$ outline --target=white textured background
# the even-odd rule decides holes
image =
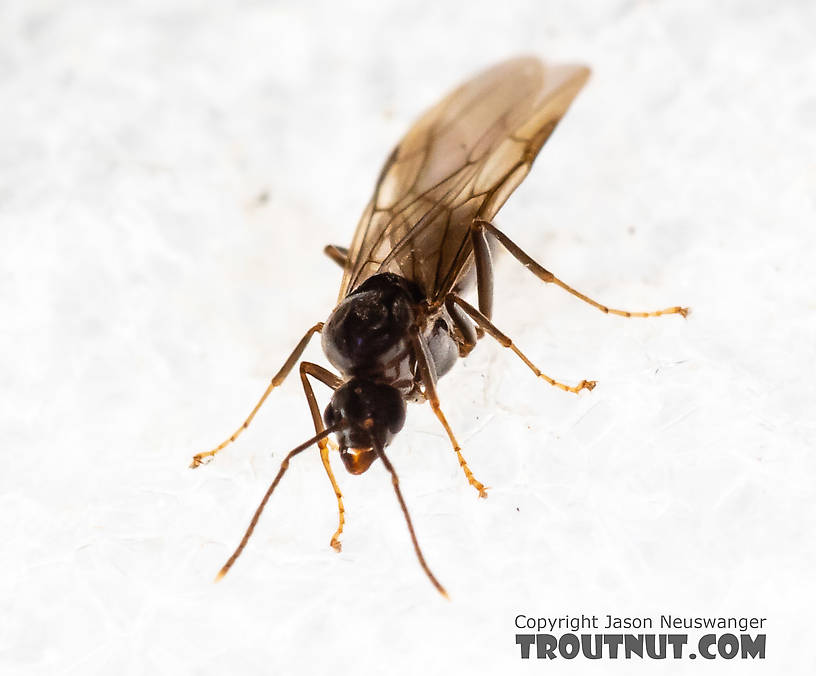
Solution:
[[[533,669],[557,673],[813,673],[816,290],[816,11],[810,0],[629,2],[337,3],[62,2],[2,0],[0,14],[0,668],[3,674],[505,673]],[[598,379],[598,389],[575,398],[536,381],[519,361],[486,342],[441,382],[440,395],[476,475],[493,488],[487,501],[478,501],[429,411],[415,406],[391,451],[429,563],[453,598],[440,599],[418,567],[386,473],[379,464],[361,478],[338,473],[349,511],[342,555],[327,548],[335,523],[334,501],[316,453],[299,456],[271,502],[251,545],[223,584],[210,581],[236,543],[285,452],[311,434],[311,421],[296,378],[275,393],[249,432],[214,464],[194,472],[186,468],[192,453],[210,448],[235,428],[306,327],[329,315],[341,275],[320,250],[327,241],[346,245],[388,150],[424,108],[473,71],[519,52],[590,64],[594,76],[498,221],[508,234],[558,275],[607,304],[635,309],[691,304],[691,318],[613,319],[536,280],[506,256],[498,263],[496,320],[547,373],[565,380]],[[765,662],[522,662],[514,642],[514,615],[581,614],[767,616],[768,658]],[[306,357],[322,360],[316,343]]]

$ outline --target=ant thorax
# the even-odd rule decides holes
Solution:
[[[447,372],[453,366],[458,350],[449,328],[452,323],[443,317],[444,309],[438,311],[439,317],[428,322],[425,304],[415,285],[393,273],[382,273],[369,278],[339,304],[326,321],[322,333],[322,347],[329,361],[347,378],[361,378],[390,385],[407,398],[413,398],[417,394],[415,344],[412,331],[422,330],[422,339],[426,341],[437,377]]]

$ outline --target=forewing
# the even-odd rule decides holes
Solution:
[[[393,272],[415,282],[431,302],[441,299],[452,287],[472,256],[468,230],[474,218],[492,219],[529,170],[537,154],[588,77],[590,71],[582,66],[545,64],[533,58],[519,58],[496,65],[463,84],[424,114],[393,151],[383,168],[374,193],[361,218],[352,242],[340,292],[341,299],[369,277],[380,272]]]

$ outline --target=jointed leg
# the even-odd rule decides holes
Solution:
[[[264,509],[274,490],[287,470],[291,459],[309,447],[342,428],[346,423],[342,420],[336,424],[311,438],[288,453],[282,462],[278,473],[259,504],[243,537],[235,551],[220,570],[215,579],[216,583],[225,576],[242,552],[253,532]]]
[[[461,466],[469,483],[479,492],[479,497],[486,498],[487,493],[484,485],[475,478],[461,453],[461,449],[441,409],[435,387],[436,375],[433,367],[433,363],[429,356],[427,347],[417,327],[413,327],[411,334],[412,342],[414,346],[417,364],[424,388],[424,394],[434,413],[446,431]]]
[[[473,322],[469,319],[457,305],[446,298],[445,305],[447,311],[459,335],[457,339],[460,357],[466,357],[476,345],[478,337],[476,327]]]
[[[309,375],[316,378],[334,390],[342,384],[342,380],[324,368],[316,364],[308,362],[300,362],[300,376],[313,420],[316,433],[321,433],[324,429],[322,419],[312,387],[308,380]],[[330,544],[337,552],[341,552],[341,544],[339,538],[342,533],[344,525],[344,508],[341,492],[331,469],[326,437],[317,442],[319,447],[322,462],[330,481],[336,497],[338,506],[338,527],[331,539]]]
[[[194,469],[205,462],[210,462],[212,457],[235,440],[249,425],[259,409],[273,389],[281,384],[297,362],[314,334],[322,331],[323,323],[319,322],[309,329],[297,345],[277,374],[273,377],[269,385],[245,421],[230,437],[213,449],[207,452],[198,454],[193,457],[190,467]]]
[[[579,292],[566,284],[531,258],[505,235],[489,222],[478,219],[472,224],[475,230],[488,233],[504,246],[507,251],[541,280],[548,283],[553,283],[575,296],[605,313],[628,317],[653,317],[670,314],[679,314],[685,318],[688,313],[688,308],[675,306],[661,310],[648,312],[633,312],[613,309],[599,303]],[[489,319],[489,315],[481,305],[481,291],[480,293],[480,309]]]
[[[491,251],[486,238],[484,229],[475,225],[483,221],[476,221],[470,232],[471,242],[474,253],[478,299],[478,307],[482,314],[489,319],[492,317],[493,291],[493,275]]]
[[[346,248],[335,245],[326,245],[324,248],[324,253],[342,268],[345,268],[348,256],[348,249]]]
[[[488,334],[499,342],[503,347],[510,348],[536,375],[550,384],[563,390],[576,393],[583,389],[592,390],[597,382],[584,380],[575,386],[569,386],[556,381],[540,371],[515,345],[510,338],[497,329],[490,320],[468,303],[454,294],[449,294],[446,299],[446,303],[459,305],[472,320]]]

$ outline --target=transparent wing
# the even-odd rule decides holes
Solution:
[[[534,58],[520,58],[497,64],[460,86],[427,112],[413,126],[391,154],[381,172],[374,194],[363,214],[352,241],[340,291],[341,299],[372,275],[390,271],[415,282],[431,302],[438,302],[453,286],[472,258],[468,228],[475,217],[491,220],[527,174],[535,158],[589,75],[587,67],[571,65],[547,65]]]

